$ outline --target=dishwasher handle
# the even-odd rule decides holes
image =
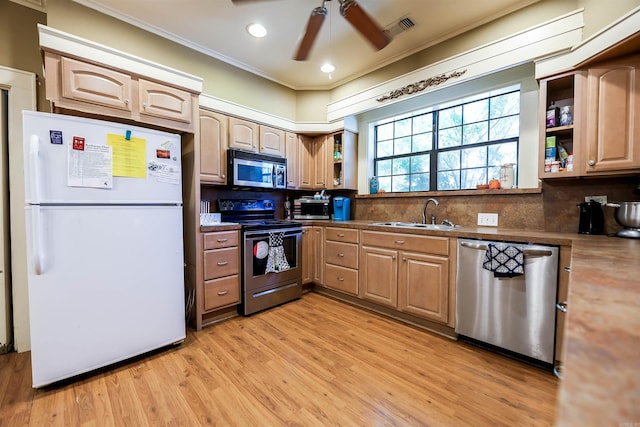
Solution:
[[[532,256],[551,256],[553,255],[552,251],[548,250],[528,249],[523,250],[523,255],[531,257]],[[488,246],[483,244],[478,243],[464,242],[460,242],[460,246],[473,249],[481,250],[485,251],[488,250]]]

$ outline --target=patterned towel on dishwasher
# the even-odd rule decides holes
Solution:
[[[286,257],[283,245],[284,235],[284,231],[279,233],[269,233],[269,251],[265,273],[274,272],[275,273],[290,269],[290,266],[286,258]]]
[[[495,277],[512,277],[519,276],[524,274],[524,257],[523,252],[518,246],[502,243],[490,243],[486,252],[482,268],[493,272]]]

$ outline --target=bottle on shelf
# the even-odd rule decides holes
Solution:
[[[551,103],[546,112],[546,127],[549,128],[555,127],[559,125],[559,117],[560,109],[555,105],[555,101],[551,101]]]

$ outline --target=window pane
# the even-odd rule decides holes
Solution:
[[[413,136],[413,143],[412,152],[419,152],[432,150],[433,139],[433,135],[430,131],[429,133],[418,134]]]
[[[440,129],[456,126],[462,125],[462,106],[453,107],[439,111],[439,121],[438,125]]]
[[[382,176],[391,175],[391,167],[392,161],[390,160],[384,160],[380,161],[376,161],[376,172],[378,177]]]
[[[395,192],[405,192],[409,191],[409,184],[408,175],[398,175],[393,177],[392,182],[392,191]]]
[[[446,148],[453,147],[461,145],[461,129],[462,128],[458,127],[448,129],[439,131],[438,136],[438,148]]]
[[[506,94],[492,98],[491,99],[491,111],[490,118],[504,117],[503,116],[519,114],[520,98],[520,92],[511,92],[513,93]]]
[[[412,156],[411,159],[411,173],[414,174],[422,172],[429,172],[430,166],[430,157],[429,153],[424,155]]]
[[[487,183],[487,168],[476,168],[472,169],[462,170],[461,175],[461,189],[474,189],[478,183]]]
[[[479,101],[474,102],[464,105],[464,123],[466,124],[486,120],[488,119],[489,99],[484,99]]]
[[[411,127],[412,118],[408,118],[406,119],[400,120],[396,122],[395,123],[395,128],[394,137],[396,138],[411,135],[412,130]]]
[[[462,150],[461,163],[463,168],[483,167],[486,166],[487,154],[487,147],[482,147],[470,148]]]
[[[391,139],[393,138],[393,130],[394,122],[378,126],[377,129],[377,140],[379,141]]]
[[[410,162],[408,157],[403,157],[405,158],[399,158],[393,159],[393,165],[392,169],[393,171],[393,175],[406,174],[410,173],[409,166],[410,166]]]
[[[394,153],[395,155],[406,154],[411,152],[411,137],[409,136],[410,137],[406,137],[394,140]]]
[[[433,117],[432,113],[428,113],[430,114],[426,114],[414,117],[413,128],[413,133],[416,134],[416,133],[431,132],[433,129]]]
[[[429,173],[422,173],[420,174],[415,174],[411,175],[411,184],[410,191],[429,191]]]
[[[450,151],[438,153],[438,158],[437,167],[439,171],[442,171],[458,169],[460,168],[460,150],[456,150],[454,151]]]
[[[493,145],[488,147],[488,166],[499,166],[506,163],[517,163],[517,142],[510,142],[508,143]]]
[[[491,120],[490,123],[490,140],[497,140],[515,137],[519,136],[519,116],[506,117],[506,118]]]
[[[459,171],[446,171],[444,172],[438,172],[438,181],[437,190],[454,190],[460,188],[459,183]]]
[[[392,140],[388,141],[380,142],[377,145],[377,157],[385,157],[392,156],[393,154],[393,144]]]
[[[481,122],[464,126],[464,130],[463,143],[465,145],[473,144],[481,142],[486,142],[488,139],[488,122],[484,121],[486,122]]]
[[[382,189],[386,191],[384,192],[391,192],[391,177],[379,177],[378,182],[379,180],[379,190]]]

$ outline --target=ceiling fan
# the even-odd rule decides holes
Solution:
[[[384,48],[391,40],[390,34],[379,26],[359,5],[355,0],[337,0],[340,4],[340,13],[348,22],[378,50]],[[322,0],[322,5],[313,9],[310,16],[293,58],[295,61],[302,61],[306,60],[315,41],[326,16],[328,12],[326,7],[326,3],[333,0]],[[258,0],[232,0],[232,2],[237,4],[254,2]]]

